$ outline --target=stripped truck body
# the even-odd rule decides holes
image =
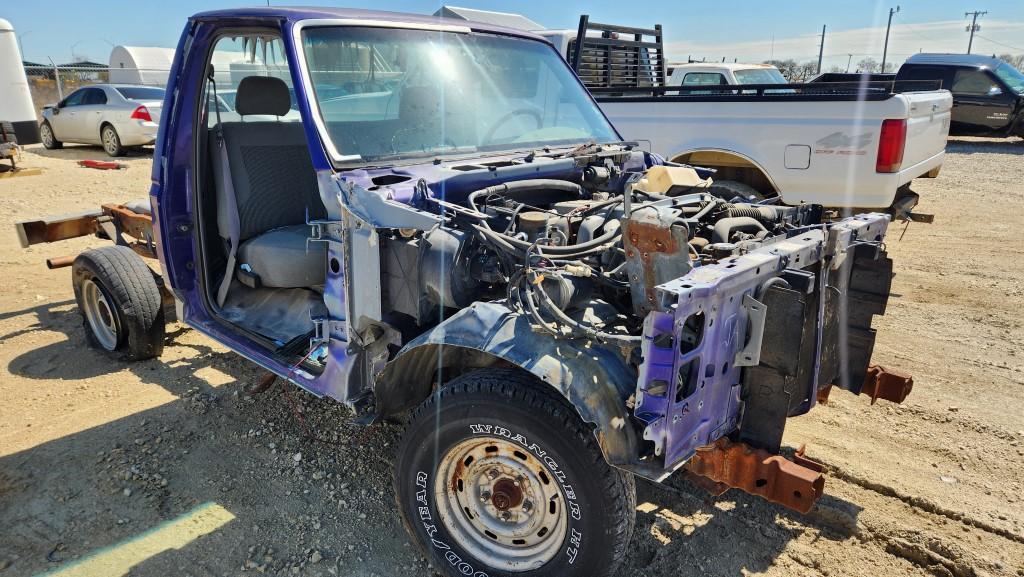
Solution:
[[[884,370],[869,370],[875,336],[871,318],[884,312],[893,271],[883,243],[891,216],[874,212],[841,219],[815,205],[751,204],[713,195],[709,170],[675,164],[622,139],[552,45],[529,33],[476,23],[389,13],[323,9],[259,8],[202,13],[188,21],[169,80],[148,205],[108,206],[98,213],[18,223],[24,245],[94,232],[116,244],[81,254],[71,263],[86,330],[101,347],[138,359],[159,354],[165,313],[140,317],[121,303],[132,290],[144,303],[170,294],[181,320],[286,381],[349,405],[365,424],[392,417],[408,423],[396,456],[395,491],[405,526],[438,570],[447,575],[608,575],[623,557],[633,522],[634,474],[660,482],[684,467],[720,488],[735,487],[807,512],[823,491],[822,469],[801,455],[782,458],[781,435],[787,419],[807,412],[834,387],[897,401]],[[162,273],[149,285],[111,278],[107,264],[156,253]],[[236,90],[236,116],[225,120],[216,105],[218,91]],[[211,57],[237,47],[238,66],[215,72]]]

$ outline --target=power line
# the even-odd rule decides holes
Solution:
[[[979,34],[977,34],[977,37],[998,45],[1000,45],[1011,49],[1024,51],[1024,48],[1014,46],[990,39]]]

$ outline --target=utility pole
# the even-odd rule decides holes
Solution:
[[[824,43],[825,39],[826,25],[823,25],[821,36],[821,41],[819,47],[819,56],[817,66],[817,74],[821,75],[822,68],[822,64]]]
[[[846,73],[849,73],[850,68],[852,60],[852,56],[855,54],[849,53],[848,54],[848,63],[846,69]]]
[[[890,33],[891,25],[894,14],[901,10],[898,4],[895,9],[890,8],[888,22],[885,39],[885,42],[883,50],[883,55],[880,72],[884,74],[885,72],[885,67],[887,59],[887,50]]]
[[[979,16],[987,15],[987,11],[976,11],[972,12],[965,12],[965,17],[970,16],[972,17],[972,24],[966,28],[970,32],[968,48],[967,49],[967,54],[971,53],[973,41],[973,37],[976,31],[980,30],[980,26],[976,22]]]

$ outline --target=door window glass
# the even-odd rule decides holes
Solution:
[[[955,94],[979,96],[986,96],[998,94],[1002,91],[994,79],[984,72],[976,70],[962,69],[956,71],[951,91]]]
[[[103,105],[107,103],[107,97],[104,91],[98,88],[90,88],[85,91],[86,93],[83,99],[83,105]]]
[[[63,106],[65,107],[69,107],[82,105],[88,89],[80,89],[67,97],[64,101]]]

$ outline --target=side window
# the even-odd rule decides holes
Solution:
[[[214,82],[207,81],[206,113],[208,126],[214,126],[218,121],[227,122],[274,120],[297,122],[301,121],[288,64],[281,39],[273,36],[253,34],[254,35],[223,37],[216,42],[211,60],[214,72],[213,76]],[[290,108],[286,114],[280,117],[271,115],[249,114],[244,117],[237,112],[237,98],[238,88],[242,80],[250,76],[274,77],[283,81],[288,87],[290,95]]]
[[[900,70],[896,79],[910,81],[933,81],[938,83],[935,87],[950,89],[948,69],[934,66],[907,66],[907,71]]]
[[[995,95],[1001,93],[998,83],[990,75],[983,71],[967,69],[958,69],[955,75],[951,91],[956,94],[975,96],[984,96]]]
[[[104,91],[98,88],[90,88],[85,91],[86,93],[81,104],[88,105],[103,105],[107,103],[107,97]]]
[[[82,105],[88,89],[79,89],[70,95],[64,100],[63,105],[65,107],[70,107]]]
[[[683,79],[682,85],[726,85],[728,83],[722,74],[718,73],[698,72],[692,72],[686,74]]]

